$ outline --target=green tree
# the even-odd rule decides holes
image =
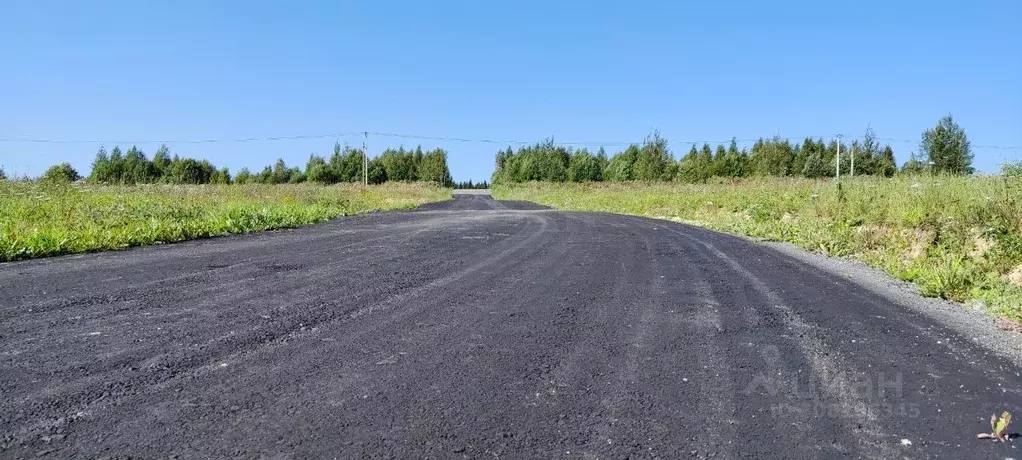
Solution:
[[[883,149],[877,141],[875,134],[872,128],[868,127],[864,133],[863,142],[854,150],[855,154],[855,175],[883,175],[882,167],[883,159]]]
[[[714,162],[713,149],[708,143],[704,143],[699,152],[700,159],[703,164],[703,168],[705,168],[705,174],[709,174],[707,178],[715,176],[715,167]]]
[[[788,140],[775,137],[768,140],[759,139],[754,145],[750,154],[750,162],[755,174],[763,176],[787,176],[794,162],[794,152]]]
[[[803,141],[799,150],[801,155],[804,159],[803,164],[801,169],[796,172],[807,178],[817,178],[826,176],[826,163],[824,157],[823,147],[810,137],[806,137]]]
[[[603,177],[603,169],[600,161],[598,157],[590,153],[585,148],[574,152],[571,157],[567,171],[567,180],[573,182],[578,182],[601,181]]]
[[[713,176],[724,176],[723,172],[724,166],[724,162],[727,156],[727,150],[723,144],[718,144],[713,154],[712,159],[712,168]]]
[[[370,184],[382,184],[388,180],[385,167],[380,157],[376,157],[369,161],[368,172],[368,180]]]
[[[325,159],[316,155],[311,155],[306,164],[305,174],[308,181],[323,184],[332,184],[338,182],[338,179],[334,173],[333,169],[329,167]]]
[[[282,158],[278,158],[273,167],[271,178],[271,183],[276,184],[282,184],[290,182],[290,171]]]
[[[146,158],[145,154],[134,145],[125,153],[122,179],[122,183],[128,184],[149,183],[155,182],[159,176],[156,166]]]
[[[821,137],[813,141],[813,151],[819,152],[824,165],[825,172],[824,177],[832,177],[834,174],[833,164],[836,146],[836,142],[832,142],[829,146]]]
[[[704,144],[703,148],[698,150],[694,143],[688,153],[680,160],[678,168],[677,180],[690,183],[705,182],[714,174],[714,168],[711,148],[708,144]]]
[[[6,180],[6,174],[2,168],[0,168],[0,181],[5,180]]]
[[[119,146],[115,146],[110,153],[109,164],[109,178],[103,182],[116,183],[123,183],[124,158],[121,150]]]
[[[531,146],[522,147],[516,152],[505,152],[497,156],[503,165],[493,177],[502,181],[512,182],[545,181],[564,182],[567,178],[567,171],[571,154],[564,146],[557,146],[551,137],[542,142]]]
[[[154,155],[152,162],[157,174],[161,178],[170,176],[172,172],[171,167],[172,162],[169,148],[164,144],[158,149]]]
[[[823,153],[813,148],[807,155],[801,174],[805,177],[810,178],[821,178],[827,176],[827,167],[823,158]]]
[[[418,180],[418,165],[420,165],[424,157],[424,154],[420,144],[414,152],[412,163],[413,165],[413,179],[409,180]]]
[[[793,153],[792,156],[792,161],[787,175],[795,176],[803,174],[804,169],[809,156],[814,151],[811,147],[807,152],[805,141],[802,144],[794,143],[791,147]]]
[[[544,171],[540,180],[555,182],[563,182],[567,180],[567,169],[570,158],[570,152],[564,146],[554,146],[552,138],[543,148],[541,157]]]
[[[232,180],[228,167],[222,167],[218,172],[215,177],[213,183],[224,184],[231,184]]]
[[[177,158],[172,161],[170,183],[181,184],[205,184],[210,183],[211,179],[217,172],[216,168],[212,164],[205,160],[197,160],[190,158]]]
[[[1022,177],[1022,162],[1006,162],[1001,165],[1000,172],[1002,176],[1007,177]],[[0,175],[2,175],[2,170],[0,170]]]
[[[251,182],[252,176],[248,168],[243,167],[238,172],[234,179],[234,184],[246,184]]]
[[[680,161],[673,161],[668,162],[661,176],[661,181],[671,181],[676,180],[679,174],[680,170]]]
[[[262,171],[254,176],[253,179],[255,183],[264,184],[273,184],[273,168],[267,164]]]
[[[929,169],[927,163],[919,156],[914,151],[910,155],[910,159],[903,164],[901,171],[905,174],[920,174],[925,172]]]
[[[498,151],[495,157],[495,170],[491,177],[491,181],[498,183],[505,182],[515,182],[514,177],[515,175],[513,169],[515,165],[515,155],[510,145],[506,150]]]
[[[109,183],[110,181],[111,169],[109,157],[104,147],[100,147],[92,164],[89,180],[91,182],[101,183],[105,182]]]
[[[733,137],[723,157],[717,163],[716,174],[723,177],[737,178],[746,176],[746,165],[748,157],[747,153],[743,151],[740,152],[737,147],[737,140]]]
[[[662,137],[657,130],[647,137],[639,150],[632,168],[632,179],[646,181],[655,181],[668,179],[670,178],[664,177],[669,163],[673,161],[670,154],[667,140]]]
[[[46,170],[41,179],[46,182],[57,183],[67,183],[74,182],[80,179],[81,177],[77,171],[67,162],[64,162],[53,166]]]
[[[307,176],[298,166],[294,166],[287,169],[286,178],[287,176],[287,183],[294,184],[303,183],[307,181]]]
[[[363,176],[363,155],[361,150],[357,149],[353,149],[346,145],[342,148],[340,145],[335,143],[333,154],[330,159],[328,165],[331,170],[331,174],[340,182],[362,182]]]
[[[639,153],[639,147],[633,144],[623,151],[618,153],[611,157],[604,171],[603,177],[607,180],[614,181],[626,181],[633,180],[633,166]]]
[[[972,166],[973,155],[969,141],[964,131],[954,120],[952,115],[948,114],[939,120],[935,128],[926,130],[922,133],[922,140],[920,144],[920,151],[924,159],[929,162],[934,172],[961,175],[973,174],[974,170]]]
[[[601,146],[596,155],[596,156],[601,173],[601,180],[604,180],[603,173],[606,169],[609,163],[609,159],[604,147]]]
[[[385,150],[380,156],[387,180],[407,182],[417,180],[417,155],[416,151],[407,151],[402,147],[396,150],[392,149]],[[416,150],[421,154],[421,146]],[[426,156],[423,153],[422,157]]]
[[[443,186],[451,185],[453,181],[447,166],[446,157],[446,152],[438,148],[425,153],[422,157],[418,166],[418,174],[421,181],[434,183]]]
[[[892,177],[897,171],[896,161],[893,153],[893,149],[889,145],[885,145],[875,162],[875,174],[887,177]]]
[[[827,168],[827,177],[833,177],[836,173],[837,152],[840,151],[841,157],[841,167],[842,175],[846,175],[849,173],[850,159],[849,155],[850,151],[849,147],[842,142],[835,141],[831,141],[827,146],[823,155]]]
[[[520,149],[517,155],[517,175],[514,179],[519,182],[534,181],[542,180],[546,174],[546,159],[542,152],[538,149],[526,148],[528,149]]]

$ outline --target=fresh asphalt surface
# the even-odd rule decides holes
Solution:
[[[487,196],[462,196],[414,211],[363,215],[299,229],[0,265],[0,458],[77,456],[335,458],[859,458],[1002,458],[1022,456],[1015,444],[979,441],[974,436],[987,428],[990,412],[1022,409],[1019,369],[921,314],[902,308],[836,274],[826,273],[748,240],[672,223],[615,215],[553,212],[531,204],[494,201]]]

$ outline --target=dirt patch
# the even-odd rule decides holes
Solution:
[[[1011,283],[1017,286],[1022,286],[1022,264],[1013,269],[1006,275],[1006,279]]]
[[[970,234],[972,241],[972,248],[967,255],[973,260],[979,261],[985,254],[994,248],[996,241],[983,235],[981,230],[977,228],[970,229]]]
[[[995,322],[996,327],[1000,329],[1017,333],[1022,333],[1022,324],[1017,320],[1012,319],[1003,317],[998,317]]]
[[[908,252],[904,253],[903,257],[909,260],[916,260],[925,256],[927,247],[932,244],[934,236],[932,231],[917,229],[902,229],[901,235],[909,249]]]

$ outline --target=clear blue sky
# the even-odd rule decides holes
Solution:
[[[1022,150],[984,148],[980,145],[1022,146],[1022,1],[754,1],[648,2],[552,1],[366,2],[244,1],[73,1],[5,0],[0,17],[0,139],[105,140],[182,140],[257,138],[370,131],[475,139],[637,142],[655,128],[671,141],[676,156],[689,149],[682,141],[780,136],[860,136],[869,124],[880,137],[911,140],[892,143],[900,164],[917,147],[920,133],[948,111],[954,114],[976,147],[975,167],[993,172],[1003,160],[1020,159]],[[282,156],[289,164],[303,164],[310,153],[328,154],[335,138],[202,144],[168,143],[175,153],[208,159],[219,166],[259,168]],[[0,142],[0,164],[10,173],[40,174],[48,165],[68,160],[84,174],[100,144]],[[455,180],[490,178],[496,144],[371,137],[371,152],[401,145],[446,148]],[[361,135],[337,139],[360,146]],[[150,156],[159,144],[139,144]]]

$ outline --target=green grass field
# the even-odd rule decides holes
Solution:
[[[109,186],[85,184],[47,184],[39,182],[0,181],[0,262],[176,241],[299,226],[319,222],[336,217],[370,211],[411,208],[424,203],[450,199],[450,190],[422,184],[391,183],[366,187],[347,184],[327,186],[309,184],[289,185],[161,185]]]
[[[1022,320],[1022,178],[916,177],[843,179],[839,190],[835,182],[784,178],[747,180],[694,185],[680,184],[601,183],[581,184],[535,183],[494,187],[494,195],[499,198],[529,200],[563,210],[599,211],[667,219],[745,236],[788,242],[813,251],[860,260],[900,278],[916,283],[923,294],[960,301],[981,300],[993,314]]]

